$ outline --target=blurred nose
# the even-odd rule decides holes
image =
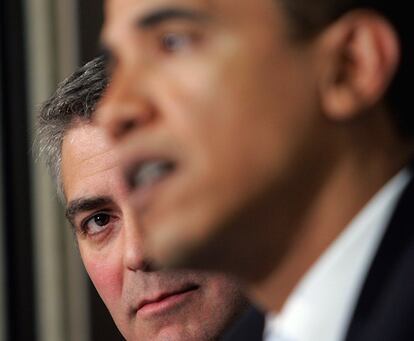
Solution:
[[[144,248],[142,242],[142,237],[139,231],[138,227],[133,224],[127,224],[124,229],[124,250],[123,248],[124,256],[123,254],[124,264],[125,268],[131,271],[143,271],[147,272],[152,271],[152,267],[144,252]]]
[[[140,85],[142,82],[134,77],[132,72],[121,71],[112,76],[111,80],[97,111],[96,119],[97,123],[105,129],[110,136],[117,140],[121,139],[125,136],[148,123],[153,118],[154,110],[145,94],[139,90]]]

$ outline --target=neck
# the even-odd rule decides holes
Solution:
[[[252,280],[248,282],[249,293],[253,300],[260,305],[263,309],[277,313],[282,307],[291,292],[306,272],[368,202],[384,185],[388,181],[404,167],[413,153],[413,145],[403,142],[392,134],[385,136],[382,131],[378,140],[371,135],[365,133],[358,138],[353,137],[351,147],[347,140],[347,152],[342,153],[324,177],[317,190],[312,192],[312,199],[308,207],[304,211],[295,212],[301,218],[291,221],[298,225],[288,227],[297,232],[279,263],[275,264],[266,275]],[[277,218],[273,219],[273,226],[280,226]],[[273,248],[277,248],[276,240]],[[265,256],[272,258],[271,254]]]

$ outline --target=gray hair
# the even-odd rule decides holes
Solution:
[[[35,149],[39,158],[43,159],[56,185],[59,198],[64,201],[63,186],[61,176],[62,145],[65,134],[79,121],[87,123],[91,121],[93,112],[107,85],[108,81],[105,70],[105,61],[103,55],[94,59],[78,69],[74,73],[59,84],[54,94],[47,100],[42,105],[38,114],[35,142]]]

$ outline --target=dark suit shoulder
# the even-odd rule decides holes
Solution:
[[[255,308],[251,306],[230,328],[227,332],[222,339],[222,341],[261,341],[263,333],[264,325],[264,314]]]
[[[369,271],[359,297],[347,334],[346,341],[372,340],[381,341],[402,341],[414,340],[414,325],[412,321],[414,314],[414,180],[410,181],[400,198]]]

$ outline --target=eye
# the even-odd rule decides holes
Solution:
[[[82,230],[85,234],[90,235],[94,235],[103,232],[108,226],[111,222],[111,218],[112,219],[110,215],[106,213],[98,213],[87,219],[82,225]]]
[[[177,52],[188,46],[192,43],[193,39],[191,35],[183,33],[166,33],[168,34],[164,34],[161,38],[161,42],[162,48],[165,52]]]

